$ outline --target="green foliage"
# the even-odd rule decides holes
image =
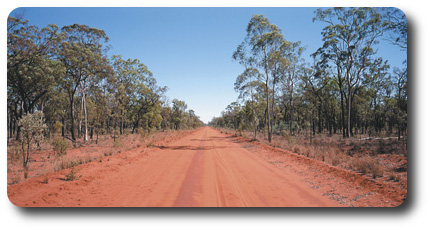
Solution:
[[[78,138],[82,138],[86,141],[95,137],[97,142],[99,134],[109,134],[115,139],[122,135],[142,129],[149,133],[161,129],[181,129],[201,127],[203,124],[195,114],[183,108],[179,110],[172,108],[165,96],[168,87],[159,86],[152,72],[139,59],[123,59],[119,54],[109,58],[107,54],[109,47],[108,43],[109,39],[105,31],[85,25],[74,24],[65,26],[60,29],[54,25],[50,25],[41,29],[24,20],[8,16],[7,84],[8,138],[20,137],[22,132],[17,123],[22,115],[39,109],[45,113],[47,125],[54,136],[60,132],[66,138],[72,139],[74,146]],[[185,101],[183,105],[175,104],[174,106],[185,106]],[[61,145],[55,139],[56,145]]]
[[[65,180],[68,181],[72,181],[80,179],[83,176],[77,174],[79,170],[77,169],[73,166],[68,174],[65,175]]]
[[[59,133],[61,130],[63,126],[61,122],[57,121],[56,121],[53,126],[53,132],[55,133]]]
[[[295,135],[302,134],[310,141],[319,134],[342,134],[344,138],[356,135],[379,136],[389,136],[396,130],[399,138],[407,134],[407,67],[390,69],[387,61],[377,56],[376,44],[383,38],[387,39],[387,32],[393,44],[405,47],[406,19],[403,14],[394,8],[328,8],[316,10],[314,21],[320,21],[326,24],[322,32],[323,45],[313,53],[314,63],[311,65],[303,61],[301,57],[304,49],[299,42],[289,42],[284,39],[280,30],[262,15],[254,15],[248,24],[246,37],[233,54],[233,59],[239,62],[244,68],[243,73],[237,76],[234,88],[239,94],[238,101],[227,106],[220,116],[213,119],[209,124],[219,128],[253,131],[256,138],[257,131],[267,135],[269,141],[272,132],[282,135],[289,142],[295,143]]]
[[[43,120],[43,113],[39,111],[34,113],[29,113],[25,115],[19,120],[18,125],[21,129],[21,137],[20,141],[25,145],[31,145],[32,143],[36,144],[40,143],[43,139],[43,133],[46,129],[47,127]]]
[[[53,148],[54,152],[55,155],[61,157],[67,153],[67,149],[71,146],[70,145],[67,141],[62,138],[58,137],[54,137],[54,138],[51,143],[51,144]]]
[[[39,111],[34,113],[29,113],[25,115],[18,121],[18,125],[21,130],[21,134],[20,141],[22,148],[23,162],[24,174],[24,178],[27,178],[28,172],[28,168],[30,157],[30,150],[33,145],[40,145],[40,144],[44,137],[43,133],[47,127],[43,119],[43,113]]]

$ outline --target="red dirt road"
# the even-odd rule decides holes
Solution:
[[[148,148],[142,147],[101,159],[102,161],[93,162],[76,167],[82,176],[78,181],[67,181],[61,180],[68,171],[66,170],[51,174],[47,184],[41,183],[41,178],[32,178],[22,183],[8,186],[8,197],[16,205],[23,207],[46,206],[69,207],[75,206],[88,207],[92,206],[101,207],[135,207],[270,207],[336,207],[341,205],[318,190],[310,187],[294,173],[281,169],[270,163],[262,157],[243,147],[240,143],[236,143],[215,129],[204,127],[179,139]]]

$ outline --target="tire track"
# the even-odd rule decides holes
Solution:
[[[206,134],[207,132],[205,131],[198,147],[197,150],[190,150],[195,152],[183,182],[178,194],[177,198],[172,206],[177,207],[194,207],[198,206],[197,198],[202,192],[201,179],[202,177],[204,157],[204,150]]]

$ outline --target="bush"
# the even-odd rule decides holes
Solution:
[[[70,172],[69,173],[65,175],[65,180],[68,181],[73,181],[78,179],[82,177],[82,175],[77,175],[78,170],[76,168],[72,167]]]
[[[78,165],[78,162],[74,161],[70,161],[68,165],[71,169],[71,171],[67,174],[65,176],[65,180],[67,181],[71,181],[79,179],[79,178],[83,176],[81,175],[77,175],[78,170],[74,167]]]
[[[44,136],[43,134],[47,127],[45,123],[43,117],[43,113],[40,111],[33,113],[29,113],[20,118],[18,122],[18,127],[19,125],[21,131],[20,140],[22,150],[23,160],[22,160],[24,171],[24,178],[27,179],[28,175],[29,166],[30,158],[30,150],[33,144],[36,144],[39,148]]]
[[[54,155],[60,156],[60,157],[66,154],[67,152],[67,150],[70,146],[68,142],[61,138],[55,137],[51,143],[52,147],[53,145]]]
[[[370,173],[374,179],[379,176],[383,176],[383,171],[382,167],[377,159],[373,157],[369,156],[365,155],[367,156],[358,157],[354,157],[350,163],[350,167],[358,171],[363,174],[365,174]]]
[[[63,126],[61,122],[57,121],[56,121],[53,126],[53,132],[55,133],[59,133],[61,130]]]

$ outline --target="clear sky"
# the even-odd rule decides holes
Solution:
[[[110,39],[111,50],[108,55],[121,55],[125,58],[138,59],[147,66],[157,80],[159,85],[168,87],[167,97],[171,100],[175,98],[186,101],[189,109],[193,109],[203,122],[208,122],[215,116],[219,116],[221,111],[229,104],[237,99],[238,94],[234,90],[234,83],[237,76],[243,71],[243,67],[236,62],[232,60],[232,54],[245,37],[247,24],[253,15],[262,14],[281,29],[286,39],[293,42],[301,41],[306,50],[303,57],[310,61],[309,55],[322,45],[321,38],[321,32],[324,24],[317,22],[312,22],[315,8],[18,8],[10,14],[24,13],[24,18],[29,20],[31,24],[43,27],[53,23],[60,27],[76,23],[89,25],[96,28],[105,30]],[[378,56],[388,59],[391,66],[401,67],[403,62],[406,58],[406,52],[401,52],[397,47],[380,42]]]

